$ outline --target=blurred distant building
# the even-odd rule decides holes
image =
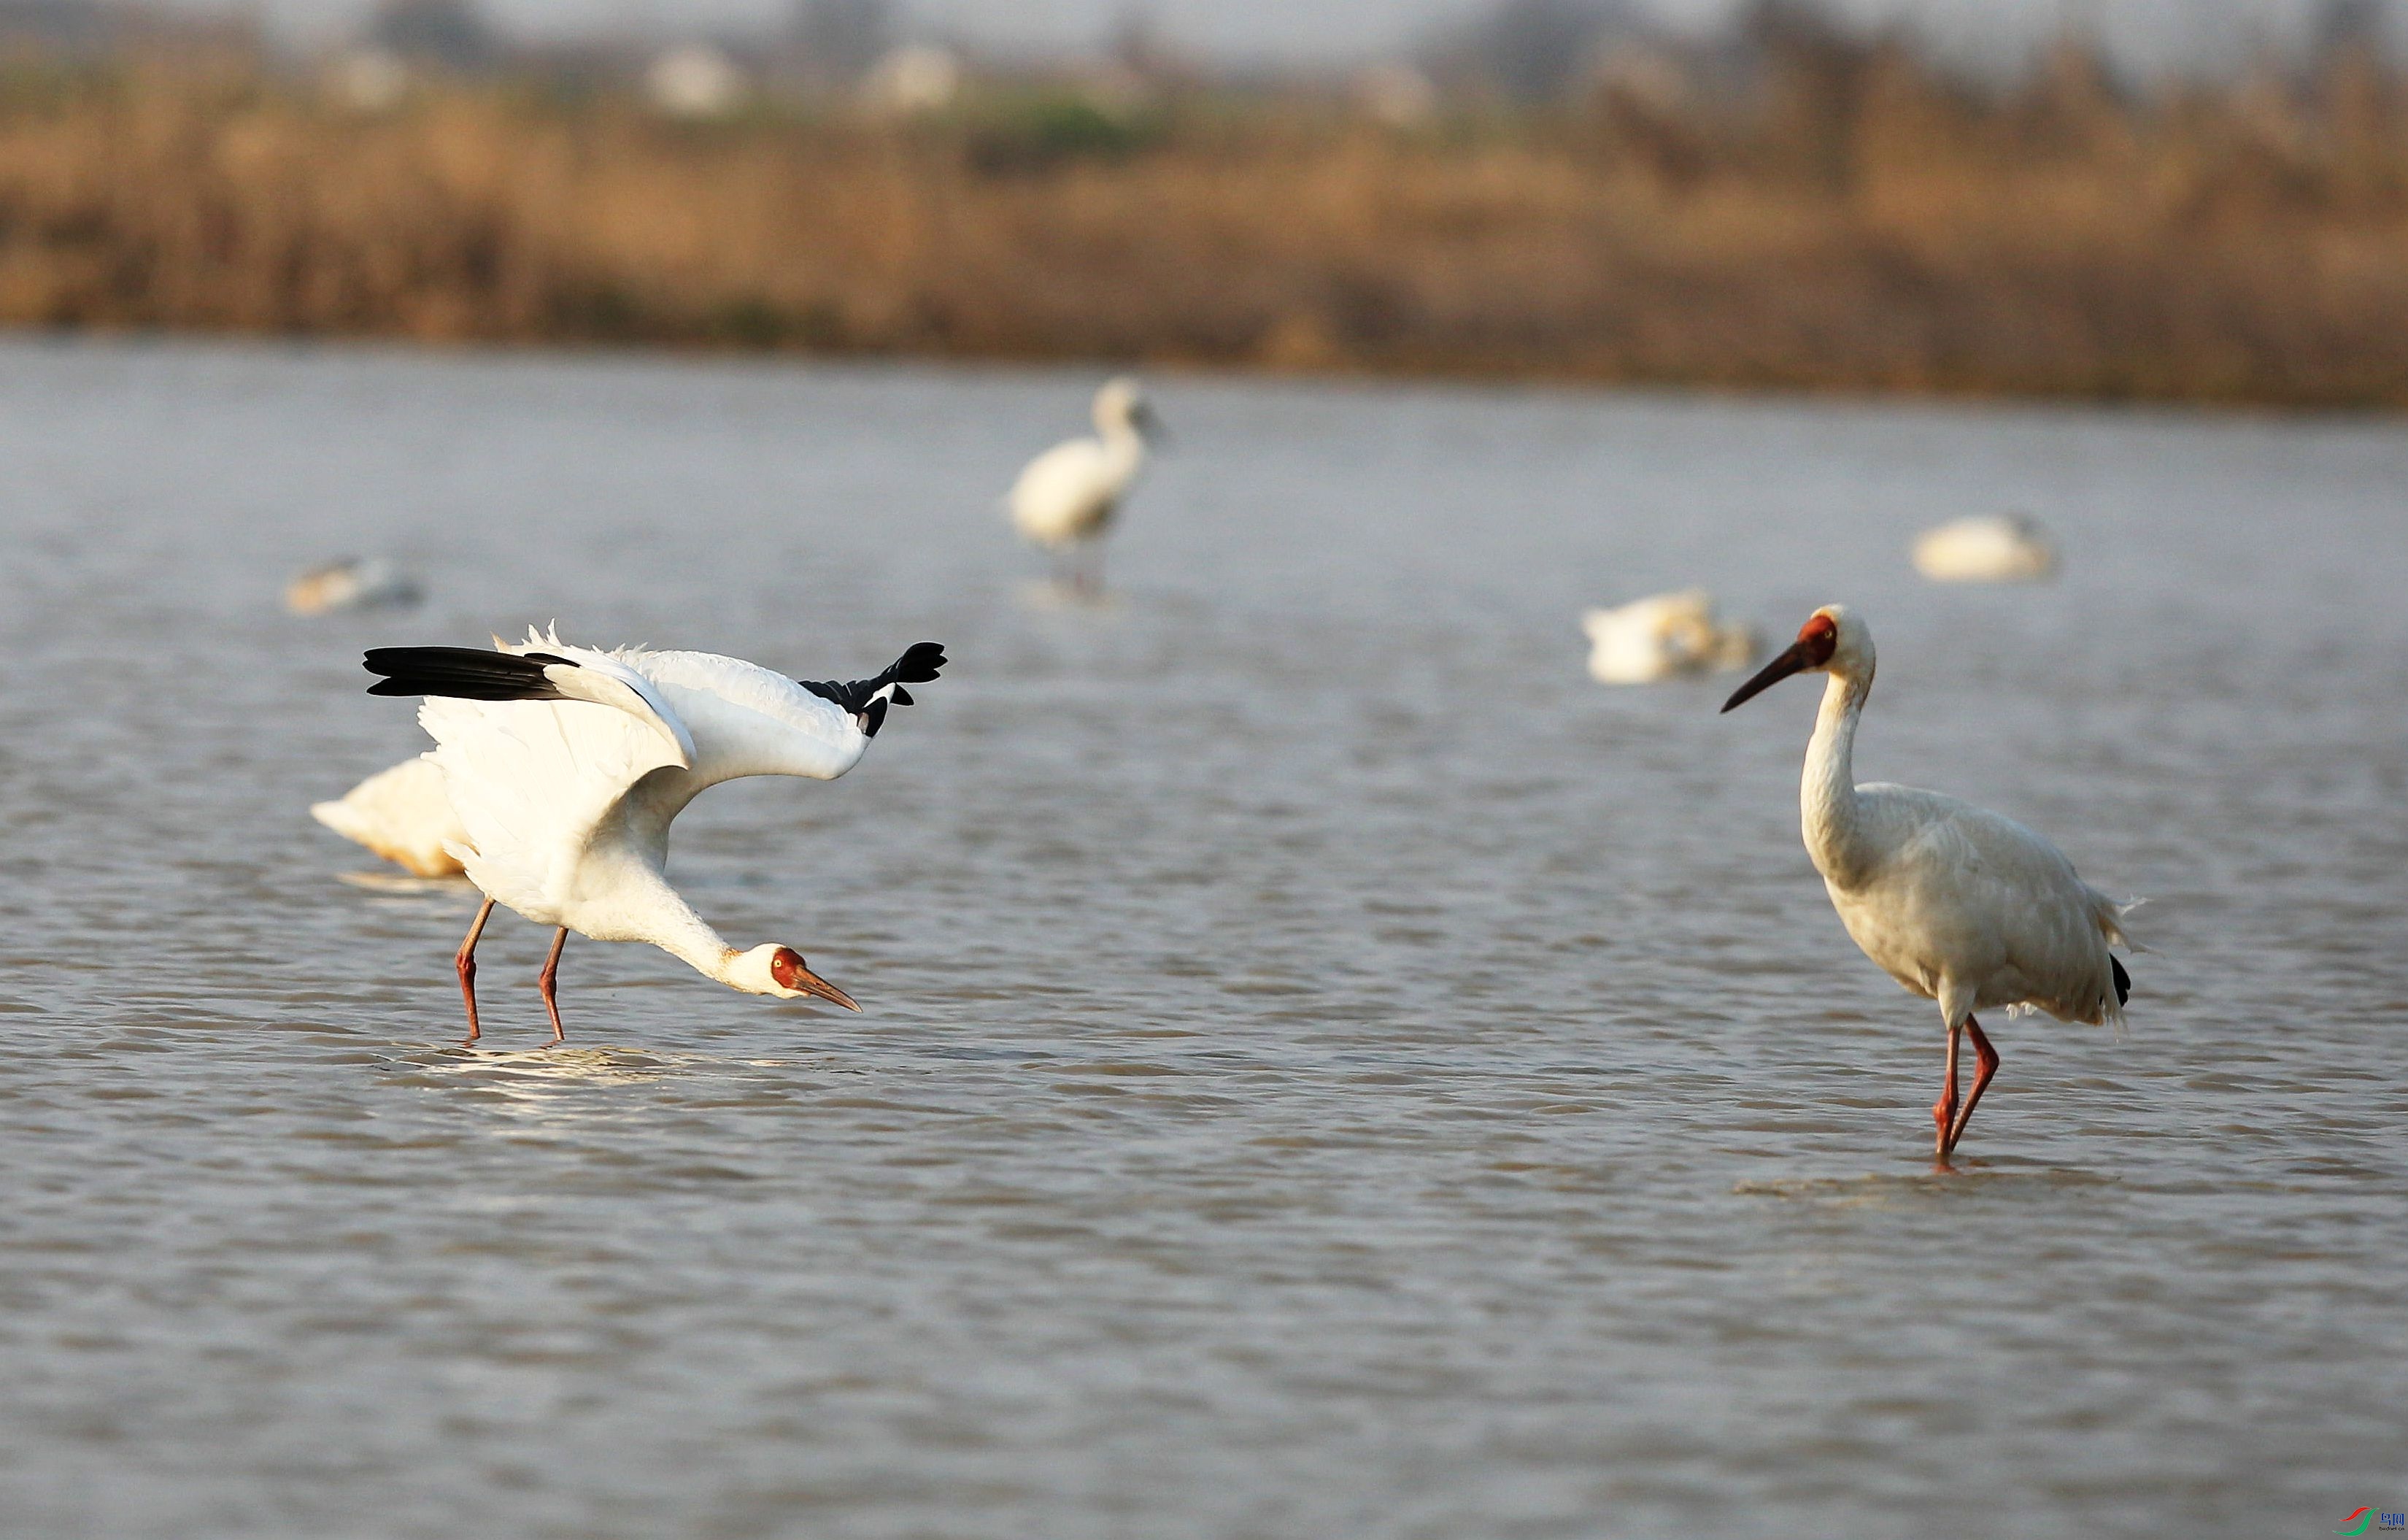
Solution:
[[[1592,84],[1610,98],[1656,113],[1671,112],[1685,104],[1695,93],[1698,70],[1690,58],[1678,50],[1655,42],[1627,42],[1608,50],[1595,59],[1589,75]]]
[[[797,0],[788,34],[786,51],[793,68],[808,81],[823,85],[842,85],[857,81],[887,53],[893,42],[893,14],[888,0]]]
[[[359,47],[344,50],[332,61],[324,75],[326,92],[338,105],[357,112],[375,114],[390,110],[405,100],[412,82],[408,62],[389,50],[376,47]]]
[[[1485,17],[1441,36],[1426,51],[1425,62],[1433,79],[1441,85],[1496,93],[1528,102],[1555,98],[1584,83],[1599,56],[1620,41],[1647,37],[1653,29],[1627,0],[1505,0]]]
[[[1361,111],[1374,120],[1394,128],[1412,128],[1429,122],[1437,114],[1440,94],[1426,73],[1409,64],[1392,62],[1369,65],[1355,74],[1349,93]]]
[[[707,43],[689,43],[667,50],[655,59],[644,75],[644,94],[657,110],[670,117],[699,120],[725,117],[740,108],[752,94],[751,82],[746,73],[724,50]]]
[[[466,72],[482,70],[495,63],[501,51],[500,40],[471,0],[383,0],[366,29],[363,43],[404,61]]]
[[[1102,56],[1115,68],[1156,84],[1169,83],[1192,74],[1192,68],[1170,43],[1152,7],[1139,3],[1125,8],[1109,31]]]
[[[912,115],[940,111],[951,106],[961,93],[965,73],[960,58],[949,49],[919,43],[893,49],[878,61],[863,79],[863,97],[874,108],[896,115]]]

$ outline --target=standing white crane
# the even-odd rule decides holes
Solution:
[[[570,930],[595,940],[650,942],[735,989],[783,998],[817,997],[857,1011],[852,998],[810,971],[795,948],[768,943],[742,952],[729,945],[671,887],[664,872],[669,823],[703,789],[728,779],[769,773],[834,780],[857,763],[892,705],[911,704],[906,685],[934,680],[946,660],[939,643],[920,641],[878,677],[848,683],[791,681],[749,662],[705,653],[582,649],[531,630],[525,643],[489,650],[452,647],[380,648],[366,654],[374,696],[425,696],[419,720],[438,744],[432,753],[466,840],[449,848],[485,898],[455,958],[473,1043],[480,1035],[474,986],[476,944],[496,901],[557,932],[538,984],[558,1042],[565,1037],[554,992],[560,956]]]
[[[2121,928],[2127,910],[2081,880],[2068,858],[2044,838],[2011,819],[1938,793],[1887,784],[1855,784],[1852,747],[1874,675],[1876,655],[1868,626],[1842,605],[1814,611],[1790,647],[1733,693],[1722,710],[1727,712],[1791,674],[1819,670],[1829,675],[1805,762],[1800,796],[1803,842],[1848,932],[1867,956],[1907,990],[1939,1002],[1947,1031],[1947,1087],[1933,1107],[1939,1157],[1950,1155],[1998,1068],[1999,1057],[1972,1015],[1977,1010],[2043,1011],[2060,1020],[2091,1024],[2120,1020],[2131,982],[2110,944],[2140,950]],[[1980,1062],[1968,1097],[1957,1103],[1957,1065],[1961,1034],[1969,1034]]]
[[[1108,381],[1096,394],[1092,411],[1098,436],[1072,439],[1039,454],[1022,470],[1007,498],[1007,510],[1020,536],[1054,554],[1059,578],[1064,554],[1068,554],[1068,582],[1073,589],[1091,595],[1100,590],[1102,573],[1101,538],[1109,529],[1144,466],[1149,440],[1161,437],[1162,425],[1138,381],[1124,376]],[[1080,557],[1092,551],[1091,564]]]

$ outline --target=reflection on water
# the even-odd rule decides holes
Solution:
[[[1027,581],[1017,585],[1016,594],[1020,603],[1034,612],[1065,612],[1071,615],[1105,619],[1120,615],[1125,602],[1117,591],[1082,586],[1057,579]]]
[[[2115,1175],[2093,1170],[2036,1168],[2009,1158],[1991,1158],[1977,1165],[1962,1168],[1935,1161],[1931,1170],[1920,1174],[1876,1173],[1848,1177],[1743,1180],[1733,1185],[1733,1193],[1839,1205],[1865,1205],[1923,1201],[1964,1202],[2005,1193],[2021,1197],[2023,1187],[2060,1189],[2115,1182]]]
[[[365,891],[389,895],[410,896],[447,894],[472,894],[476,891],[464,876],[422,877],[390,870],[379,871],[340,871],[334,874],[336,880]]]
[[[992,513],[1000,487],[1094,384],[1083,377],[20,345],[0,372],[7,679],[0,693],[0,809],[9,839],[0,1069],[0,1505],[13,1535],[1389,1535],[2306,1533],[2399,1488],[2408,1058],[2402,966],[2408,442],[2391,424],[1922,410],[1169,381],[1186,433],[1116,533],[1108,608],[1028,603],[1040,565]],[[794,943],[867,1007],[862,1017],[731,994],[650,949],[572,943],[555,1050],[533,986],[548,933],[498,914],[480,954],[486,1038],[466,1050],[451,959],[476,900],[463,886],[378,881],[304,810],[419,746],[408,705],[362,696],[362,646],[481,638],[556,617],[572,637],[717,648],[812,677],[853,677],[932,636],[957,659],[843,783],[731,784],[680,821],[677,878],[734,941]],[[1697,583],[1773,635],[1831,598],[1863,607],[1884,648],[1859,770],[1946,788],[2033,821],[2107,890],[2149,892],[2129,1032],[2006,1022],[2003,1070],[1950,1177],[1929,1170],[1939,1025],[1854,953],[1797,843],[1808,695],[1721,719],[1715,681],[1607,691],[1583,675],[1582,610]],[[1941,517],[2028,507],[2064,540],[2063,578],[2014,591],[1922,585],[1906,542]],[[281,576],[342,550],[389,551],[430,587],[414,615],[291,618]]]

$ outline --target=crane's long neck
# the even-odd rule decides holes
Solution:
[[[1829,881],[1842,887],[1854,886],[1870,864],[1861,800],[1856,791],[1852,761],[1854,741],[1871,682],[1870,669],[1861,673],[1830,673],[1806,756],[1800,790],[1801,826],[1804,842],[1818,871]]]
[[[594,887],[608,896],[587,905],[576,928],[599,940],[639,941],[658,945],[705,975],[739,988],[731,973],[740,955],[682,899],[665,875],[666,823],[682,801],[670,787],[638,787],[653,794],[629,796],[618,808],[619,828],[606,830],[588,858]]]
[[[746,987],[736,983],[735,968],[743,954],[730,945],[680,900],[677,914],[663,928],[664,933],[650,939],[705,975],[734,987]]]
[[[777,993],[767,954],[775,949],[766,946],[743,953],[729,944],[663,880],[650,904],[650,933],[642,937],[676,956],[701,973],[739,991],[754,994]]]
[[[1144,439],[1138,427],[1125,418],[1114,417],[1098,423],[1107,472],[1114,485],[1124,490],[1133,482],[1142,467],[1145,455]]]

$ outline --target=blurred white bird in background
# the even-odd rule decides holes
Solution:
[[[1752,626],[1720,622],[1713,597],[1702,588],[1655,596],[1615,608],[1586,611],[1582,625],[1593,646],[1587,665],[1593,679],[1605,684],[1639,684],[1744,667],[1755,658],[1760,643]]]
[[[427,756],[420,755],[366,779],[340,799],[313,804],[309,811],[320,823],[421,878],[434,879],[458,875],[465,870],[451,847],[468,843],[468,834],[452,807],[441,770]]]
[[[316,615],[363,610],[408,608],[420,603],[423,595],[420,584],[385,557],[345,558],[314,568],[296,576],[287,584],[284,597],[288,611],[298,615]]]
[[[1791,646],[1739,688],[1722,708],[1727,712],[1789,674],[1819,670],[1830,675],[1807,754],[1800,795],[1803,841],[1851,937],[1869,957],[1908,990],[1939,1002],[1947,1032],[1947,1087],[1934,1107],[1937,1154],[1943,1159],[1955,1149],[2000,1059],[1972,1015],[1979,1009],[2045,1012],[2060,1020],[2095,1025],[2120,1019],[2131,982],[2110,944],[2138,949],[2120,924],[2128,910],[2080,880],[2072,864],[2047,840],[2011,819],[1937,793],[1886,784],[1854,783],[1852,747],[1876,668],[1873,642],[1866,624],[1842,605],[1814,611]],[[1969,1097],[1957,1102],[1959,1035],[1970,1033],[1979,1062]]]
[[[650,942],[735,989],[783,998],[816,998],[858,1010],[852,999],[810,971],[795,948],[768,943],[741,952],[726,943],[669,885],[664,871],[669,823],[704,788],[733,778],[774,774],[834,780],[857,763],[892,705],[911,704],[907,685],[935,679],[947,659],[936,642],[917,642],[879,676],[849,683],[794,681],[738,659],[700,653],[588,650],[531,630],[525,642],[494,651],[451,647],[380,648],[366,654],[375,696],[426,696],[419,719],[438,745],[430,756],[467,839],[449,846],[485,898],[455,959],[473,1043],[479,1036],[473,951],[496,901],[557,932],[538,984],[557,1042],[565,1036],[553,990],[562,949],[571,930],[596,940]]]
[[[1162,425],[1140,382],[1122,376],[1110,381],[1097,392],[1092,410],[1097,437],[1072,439],[1039,454],[1021,471],[1005,504],[1019,535],[1054,554],[1057,581],[1091,597],[1101,590],[1103,540],[1144,466],[1149,442],[1162,438]]]
[[[2028,514],[2016,513],[1967,517],[1926,530],[1914,543],[1912,558],[1917,572],[1930,581],[1985,583],[2034,581],[2052,576],[2058,563],[2055,546],[2039,523]]]

